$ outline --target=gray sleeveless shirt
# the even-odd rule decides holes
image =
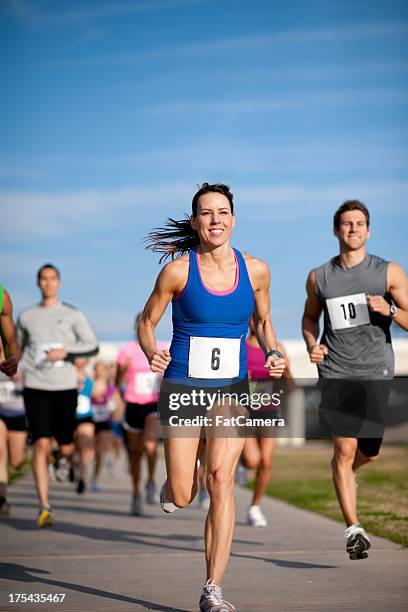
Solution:
[[[387,274],[388,262],[379,257],[367,254],[364,260],[355,266],[347,269],[341,267],[340,258],[336,257],[314,270],[317,283],[317,294],[322,304],[324,315],[324,330],[320,342],[328,347],[328,354],[318,368],[320,378],[338,377],[362,377],[391,378],[394,373],[394,359],[390,332],[391,318],[369,311],[365,294],[381,295],[391,304],[391,298],[387,291]]]

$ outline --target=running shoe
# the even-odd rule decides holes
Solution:
[[[231,612],[237,609],[230,603],[222,599],[222,590],[220,586],[212,582],[212,578],[205,583],[199,602],[200,612]]]
[[[64,457],[55,459],[53,466],[55,477],[58,482],[66,482],[69,477],[69,468],[70,468],[68,459]]]
[[[74,483],[75,481],[75,472],[73,467],[71,466],[69,469],[69,474],[68,478],[69,482]]]
[[[42,507],[42,508],[39,513],[37,520],[38,527],[43,528],[51,526],[54,524],[54,518],[50,507]]]
[[[86,489],[86,485],[84,480],[83,479],[79,479],[76,487],[76,491],[78,494],[82,494],[84,493]]]
[[[90,490],[93,492],[99,492],[101,491],[100,487],[96,481],[93,481],[90,486]]]
[[[148,480],[146,484],[146,501],[149,505],[153,505],[155,504],[157,500],[156,485],[155,481],[151,480]]]
[[[0,500],[0,516],[8,516],[10,513],[10,505],[5,497],[1,497]]]
[[[167,492],[167,481],[165,481],[165,482],[162,486],[160,492],[160,504],[162,508],[162,510],[166,513],[171,513],[175,512],[178,508],[171,500]]]
[[[142,503],[141,496],[139,495],[134,495],[132,498],[130,514],[134,516],[142,516],[143,514],[142,507]]]
[[[248,508],[247,517],[247,523],[252,526],[257,527],[267,527],[267,521],[259,505],[253,505]]]
[[[210,503],[210,497],[206,489],[201,489],[199,493],[199,507],[205,510],[209,509]]]
[[[371,546],[370,541],[364,529],[360,524],[356,524],[349,527],[345,530],[346,546],[346,550],[351,560],[364,559],[368,557],[367,551]]]

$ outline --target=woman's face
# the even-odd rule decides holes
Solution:
[[[231,211],[229,200],[222,194],[214,192],[210,192],[203,195],[199,198],[197,208],[197,216],[191,220],[192,227],[197,231],[201,243],[213,246],[213,247],[220,246],[228,241],[235,225],[235,218]]]
[[[95,377],[98,378],[105,378],[107,374],[107,372],[105,364],[101,363],[96,363],[95,366]]]

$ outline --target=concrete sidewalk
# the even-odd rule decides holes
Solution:
[[[12,505],[12,514],[0,522],[1,585],[0,610],[123,611],[135,610],[184,611],[198,610],[197,604],[204,577],[203,530],[204,512],[195,504],[172,515],[164,515],[158,506],[145,506],[146,517],[133,517],[128,514],[130,499],[130,480],[124,469],[110,477],[106,474],[102,480],[102,491],[78,496],[70,484],[52,483],[51,501],[57,521],[53,528],[40,530],[36,525],[37,504],[31,474],[10,487],[8,498]],[[245,525],[246,508],[250,498],[250,492],[240,488],[236,490],[237,520],[231,557],[224,583],[225,597],[236,605],[237,610],[276,611],[299,609],[317,612],[360,610],[407,610],[408,550],[382,539],[373,537],[369,559],[350,562],[344,548],[343,527],[339,524],[268,498],[263,506],[268,522],[267,529],[257,529]],[[66,594],[63,603],[10,603],[9,593]]]

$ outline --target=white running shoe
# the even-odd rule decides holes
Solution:
[[[371,546],[370,541],[363,527],[359,524],[356,524],[349,527],[345,530],[346,546],[346,550],[351,560],[363,559],[368,557],[367,551]]]
[[[171,513],[175,512],[178,508],[171,500],[167,492],[167,481],[165,481],[162,486],[160,492],[160,504],[162,508],[162,510],[166,513]]]
[[[155,504],[157,500],[156,489],[156,485],[155,481],[151,480],[148,480],[146,484],[146,500],[147,504],[151,505]]]
[[[142,504],[141,496],[139,495],[133,495],[131,505],[131,509],[130,513],[134,516],[141,516],[143,515]]]
[[[212,579],[209,579],[204,586],[199,602],[200,612],[229,612],[237,610],[232,604],[222,599],[222,591],[220,586],[212,582]]]
[[[247,523],[252,526],[257,527],[267,527],[267,521],[259,505],[253,505],[248,508],[247,517]]]

